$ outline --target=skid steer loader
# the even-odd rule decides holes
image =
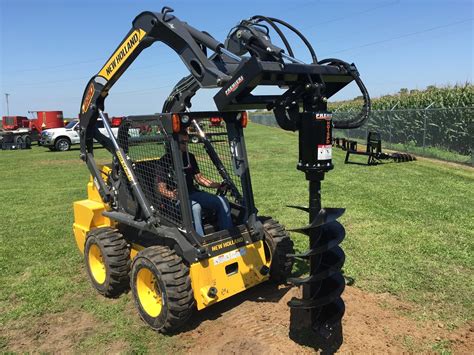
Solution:
[[[232,29],[224,43],[178,19],[166,6],[161,12],[143,12],[134,19],[132,28],[103,67],[88,83],[83,96],[80,111],[81,158],[88,166],[92,176],[87,186],[88,198],[74,203],[74,233],[78,248],[84,255],[86,269],[94,288],[105,297],[116,297],[130,288],[140,316],[153,329],[166,333],[175,331],[185,325],[194,309],[201,310],[268,280],[287,281],[302,287],[303,298],[293,298],[288,305],[312,329],[329,337],[335,324],[339,324],[345,309],[341,294],[345,286],[341,271],[345,255],[338,245],[344,239],[344,228],[336,220],[345,210],[336,208],[321,208],[320,184],[325,172],[332,170],[331,153],[332,127],[351,128],[360,126],[368,118],[370,107],[369,97],[355,66],[337,59],[318,60],[312,46],[296,28],[279,19],[257,16],[242,21]],[[296,254],[289,233],[273,218],[259,216],[254,200],[243,131],[248,121],[247,109],[272,109],[281,129],[299,132],[300,157],[296,167],[305,173],[309,184],[309,207],[292,206],[309,213],[309,225],[293,230],[309,236],[309,251]],[[140,53],[154,42],[162,42],[174,50],[190,71],[190,75],[180,80],[166,100],[161,114],[130,116],[124,119],[115,138],[103,113],[105,100],[110,89]],[[211,180],[223,182],[217,192],[219,196],[227,195],[233,227],[221,230],[213,210],[202,210],[203,235],[197,234],[185,174],[190,154],[194,156],[201,172]],[[365,102],[360,115],[349,121],[333,121],[326,100],[353,81],[360,87]],[[218,112],[191,112],[191,99],[200,88],[220,88],[214,98]],[[311,53],[312,63],[306,64],[296,58],[279,25],[285,27],[300,37]],[[302,278],[289,278],[295,257],[309,261],[309,276]],[[111,164],[98,166],[94,158],[94,138],[111,153]],[[283,94],[253,95],[253,89],[264,86],[275,86],[286,89]],[[278,48],[270,39],[271,29],[278,34],[287,49]],[[160,181],[176,193],[176,199],[171,199],[158,188]],[[100,117],[110,135],[102,135],[94,125]],[[190,138],[185,152],[179,147],[184,134]]]

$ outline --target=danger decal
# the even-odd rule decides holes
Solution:
[[[242,248],[225,253],[214,258],[213,261],[214,265],[218,265],[220,264],[228,261],[245,255],[246,253],[246,248],[244,247]]]
[[[317,159],[320,160],[328,160],[332,159],[332,145],[330,144],[328,145],[318,145],[318,154]]]

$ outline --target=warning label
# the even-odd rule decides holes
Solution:
[[[318,160],[331,160],[332,158],[332,145],[318,145],[318,154],[317,156]]]
[[[245,247],[225,253],[214,258],[213,261],[214,265],[217,265],[233,259],[237,258],[246,254],[246,248]]]

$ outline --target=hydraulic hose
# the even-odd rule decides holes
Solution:
[[[314,49],[304,35],[297,29],[293,26],[282,20],[276,18],[270,17],[267,18],[272,21],[280,24],[286,27],[295,33],[304,43],[307,47],[311,55],[313,62],[314,63],[318,63],[317,58]]]
[[[359,89],[362,95],[364,103],[362,108],[360,112],[354,119],[348,120],[333,120],[334,128],[344,129],[348,129],[357,128],[361,126],[368,120],[370,112],[371,107],[371,103],[369,95],[367,90],[365,86],[360,78],[358,71],[348,63],[339,59],[333,58],[328,58],[318,62],[319,65],[328,64],[328,63],[343,66],[353,78]]]
[[[290,45],[288,41],[283,33],[280,28],[276,25],[274,21],[267,17],[261,15],[257,15],[252,17],[252,19],[256,19],[258,20],[267,22],[277,33],[280,37],[284,44],[287,50],[289,55],[294,58],[294,54]]]

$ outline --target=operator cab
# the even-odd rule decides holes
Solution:
[[[213,194],[225,195],[230,204],[232,221],[235,227],[230,230],[220,231],[218,227],[216,212],[209,209],[202,209],[202,223],[205,235],[201,240],[204,244],[209,241],[240,234],[245,230],[248,217],[254,209],[251,197],[245,197],[251,194],[250,187],[248,165],[242,152],[245,148],[242,133],[241,113],[222,113],[200,112],[196,113],[169,114],[142,116],[129,116],[123,120],[118,132],[118,143],[128,157],[145,197],[162,224],[188,230],[193,225],[190,219],[190,204],[184,174],[187,162],[179,148],[180,133],[186,132],[190,138],[186,150],[195,157],[201,173],[207,178],[216,182],[226,181],[227,189],[219,190],[199,186],[198,189]],[[134,199],[127,184],[127,179],[117,161],[114,162],[112,175],[117,182],[115,187],[119,190],[118,197],[118,210],[135,216],[136,219],[141,219],[139,206]],[[162,195],[158,188],[158,182],[165,182],[168,189],[177,191],[180,198],[173,200]]]

